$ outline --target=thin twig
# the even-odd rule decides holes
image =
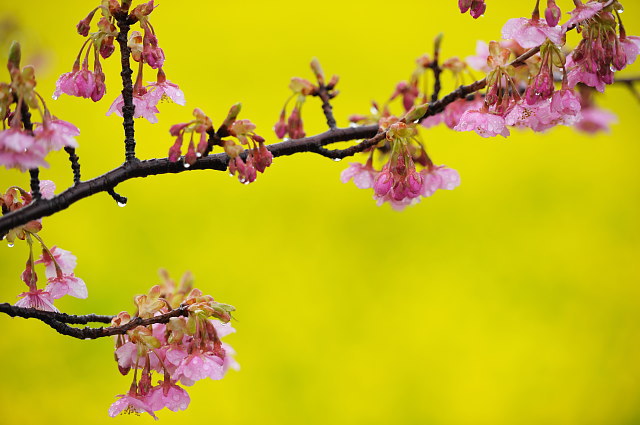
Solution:
[[[439,64],[440,49],[441,45],[442,38],[442,34],[440,34],[435,38],[434,45],[434,57],[430,67],[433,72],[435,81],[434,82],[434,88],[433,93],[431,98],[431,102],[434,102],[438,100],[439,95],[441,88],[441,77],[442,69]]]
[[[80,169],[79,158],[76,154],[75,148],[69,147],[65,147],[64,149],[67,153],[69,155],[69,159],[73,173],[73,179],[74,185],[80,184],[81,179],[81,174]]]

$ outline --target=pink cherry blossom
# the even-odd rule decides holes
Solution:
[[[165,407],[174,412],[181,410],[185,410],[188,406],[190,402],[190,398],[187,392],[182,388],[177,385],[162,382],[157,386],[152,388],[148,395],[148,399],[149,405],[153,411],[158,411]]]
[[[620,40],[621,45],[623,50],[626,57],[626,65],[630,65],[634,63],[637,57],[640,53],[640,37],[634,36],[626,36],[625,38]]]
[[[374,193],[373,197],[377,202],[377,206],[381,206],[385,203],[390,204],[392,208],[396,211],[400,211],[404,210],[408,206],[414,205],[420,202],[420,197],[412,198],[406,198],[399,200],[394,199],[391,194],[391,191],[386,194],[381,196]]]
[[[232,369],[237,371],[240,370],[240,364],[235,360],[234,356],[236,353],[234,349],[230,345],[223,342],[221,345],[224,351],[225,351],[225,355],[223,361],[223,371],[226,373],[228,369]]]
[[[114,417],[120,414],[125,414],[123,413],[132,414],[147,413],[157,420],[158,419],[150,405],[148,396],[143,396],[133,393],[118,395],[119,399],[112,404],[109,409],[109,416]]]
[[[102,76],[102,72],[100,71],[95,74],[87,68],[84,68],[79,70],[66,73],[60,76],[56,83],[56,89],[53,95],[53,99],[58,99],[61,94],[65,94],[78,97],[88,98],[97,97],[94,101],[98,100],[103,96],[94,96],[94,92],[99,89],[96,83],[96,77],[98,77],[98,83],[100,83]]]
[[[454,131],[474,131],[482,137],[486,138],[499,135],[506,137],[510,135],[509,129],[505,126],[505,119],[501,116],[488,112],[484,112],[480,110],[467,110],[461,117],[458,125],[454,127]]]
[[[74,297],[83,299],[87,298],[88,294],[86,286],[83,280],[77,277],[73,274],[64,274],[60,277],[48,278],[48,284],[45,290],[51,293],[52,299],[58,299],[66,295],[69,295]]]
[[[609,125],[617,122],[617,118],[613,113],[593,106],[582,108],[580,120],[575,124],[575,128],[586,133],[594,134],[601,131],[606,132],[610,132]]]
[[[166,362],[176,367],[171,376],[175,381],[179,381],[183,384],[189,386],[193,385],[196,381],[201,380],[207,377],[214,380],[222,379],[224,375],[224,360],[216,355],[196,349],[193,353],[189,354],[182,350],[176,349],[169,349],[166,354]]]
[[[537,132],[543,132],[555,126],[560,125],[572,126],[579,120],[579,110],[575,110],[576,105],[565,99],[564,107],[562,104],[563,100],[556,98],[556,108],[566,108],[570,113],[562,113],[557,110],[552,109],[552,99],[543,99],[533,104],[529,104],[525,102],[518,102],[507,115],[505,119],[507,125],[525,128],[529,128]]]
[[[580,100],[576,94],[572,89],[564,89],[557,91],[553,94],[551,102],[551,110],[562,115],[577,116],[581,110]]]
[[[460,185],[460,176],[456,170],[443,166],[435,166],[430,169],[425,169],[421,171],[423,178],[423,184],[421,190],[421,196],[426,197],[433,195],[437,189],[452,190]]]
[[[377,171],[373,169],[371,165],[367,164],[364,165],[360,163],[350,163],[349,167],[342,171],[340,178],[343,183],[347,183],[349,180],[353,179],[354,184],[361,189],[367,189],[372,188],[377,174]]]
[[[77,263],[77,257],[70,252],[53,245],[53,247],[49,250],[55,260],[58,264],[63,274],[68,275],[73,273]],[[35,263],[36,264],[45,264],[45,274],[47,278],[52,278],[57,277],[57,274],[54,262],[50,255],[45,251]]]
[[[226,323],[216,320],[212,319],[208,321],[212,324],[216,331],[218,338],[222,338],[226,336],[236,332],[235,328],[228,322]]]
[[[178,85],[174,84],[169,81],[151,83],[146,87],[149,92],[147,95],[151,98],[150,102],[155,101],[155,104],[167,99],[179,105],[184,106],[186,103],[184,94]]]
[[[35,137],[37,142],[46,147],[47,151],[59,150],[65,147],[77,148],[78,144],[75,139],[80,133],[79,129],[69,122],[68,122],[54,118],[46,121],[45,124],[39,125],[34,130]]]
[[[483,72],[487,72],[491,71],[491,67],[488,65],[487,60],[490,54],[489,47],[487,43],[479,40],[476,44],[476,55],[466,57],[465,62],[470,66],[475,69]]]
[[[50,293],[44,290],[33,289],[28,292],[24,292],[18,295],[23,298],[16,302],[15,306],[26,308],[32,308],[45,311],[60,312],[53,304],[53,299]]]
[[[524,48],[532,48],[543,44],[547,38],[556,44],[560,45],[564,44],[562,30],[558,27],[549,27],[545,21],[538,19],[515,18],[510,20],[502,27],[502,36],[506,39],[513,39]]]
[[[569,12],[571,18],[565,23],[562,26],[563,31],[566,32],[570,28],[575,25],[590,19],[600,12],[604,8],[604,3],[597,1],[591,1],[587,3],[579,5],[573,10]]]
[[[143,95],[133,95],[133,103],[135,107],[134,118],[145,118],[151,123],[158,123],[158,118],[154,115],[160,112],[155,105],[159,99],[156,99],[155,96],[150,96],[149,91]],[[122,118],[122,109],[125,104],[121,93],[114,101],[106,114],[108,116],[114,113]]]
[[[565,68],[568,70],[567,77],[568,87],[573,88],[579,83],[582,83],[591,87],[593,87],[600,92],[604,92],[605,86],[608,83],[598,74],[587,69],[586,65],[580,64],[576,64],[573,59],[573,52],[567,56]]]
[[[44,146],[38,143],[35,138],[16,128],[9,129],[0,131],[0,165],[4,165],[7,169],[14,168],[19,168],[22,172],[32,168],[43,167],[48,167],[48,163],[44,161],[47,151]]]
[[[138,348],[136,344],[130,341],[128,341],[115,350],[116,359],[120,368],[127,370],[136,367],[137,364],[142,367],[144,359],[138,359]],[[161,371],[162,367],[157,355],[164,355],[164,348],[154,349],[153,354],[149,356],[150,364],[150,369],[153,370]],[[161,361],[165,361],[163,357]],[[155,332],[153,336],[156,336]]]

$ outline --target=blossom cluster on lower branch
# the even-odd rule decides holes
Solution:
[[[148,294],[136,296],[135,301],[138,309],[137,317],[150,318],[168,313],[177,308],[186,308],[188,317],[171,317],[168,322],[133,328],[124,335],[117,335],[115,355],[119,371],[126,376],[133,369],[133,381],[127,393],[118,395],[118,399],[109,407],[109,415],[113,417],[125,413],[148,413],[157,420],[155,412],[164,408],[174,411],[186,409],[191,401],[186,389],[178,385],[191,386],[197,381],[207,378],[218,380],[223,378],[228,369],[240,369],[233,357],[235,351],[220,339],[235,331],[229,323],[234,307],[216,302],[213,298],[192,287],[193,281],[191,274],[187,272],[177,285],[165,271],[161,271],[162,284],[152,287]],[[121,326],[131,321],[131,316],[123,311],[113,319],[112,326]],[[153,381],[156,374],[162,376],[161,380]]]

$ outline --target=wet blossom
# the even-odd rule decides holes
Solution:
[[[169,81],[152,83],[147,86],[147,90],[149,90],[148,96],[154,100],[156,104],[164,100],[169,100],[179,105],[184,106],[186,103],[184,94],[178,85],[174,84]]]
[[[456,170],[443,166],[431,166],[433,167],[423,169],[421,173],[423,177],[423,183],[421,189],[421,196],[426,197],[433,195],[437,189],[452,190],[460,185],[460,176]]]
[[[154,412],[162,409],[165,407],[174,412],[181,410],[185,410],[188,406],[190,402],[190,398],[187,392],[182,388],[174,384],[162,382],[157,386],[152,388],[148,395],[148,399],[149,405]]]
[[[189,354],[180,350],[167,350],[166,362],[176,367],[172,375],[173,380],[180,381],[183,385],[191,386],[197,381],[207,378],[214,380],[219,380],[223,378],[224,374],[224,359],[214,354],[197,350],[193,353]]]
[[[545,42],[548,37],[553,43],[560,45],[563,44],[563,33],[559,27],[550,27],[546,22],[539,19],[514,18],[509,20],[502,28],[502,36],[506,39],[513,39],[524,48],[532,48],[540,45]]]
[[[480,136],[485,138],[499,135],[506,137],[510,135],[509,129],[506,127],[505,119],[501,116],[487,111],[479,110],[469,110],[464,112],[458,124],[454,129],[456,131],[474,131]]]
[[[109,409],[109,416],[114,417],[120,414],[134,414],[147,413],[157,420],[158,419],[150,405],[149,397],[143,396],[129,392],[131,393],[118,395],[119,399],[112,404]]]
[[[557,91],[553,94],[550,107],[552,111],[562,115],[573,116],[577,116],[580,114],[581,108],[580,100],[573,90],[568,88]]]
[[[80,133],[79,129],[71,123],[54,118],[45,119],[43,124],[37,126],[33,132],[38,143],[45,147],[47,151],[58,150],[67,147],[77,148],[78,144],[75,139]]]
[[[378,172],[374,170],[370,163],[364,165],[360,163],[351,163],[347,169],[343,170],[340,177],[342,182],[345,183],[352,179],[357,188],[364,189],[368,189],[373,187]]]
[[[45,274],[47,278],[52,278],[57,276],[57,273],[55,265],[57,263],[62,273],[66,275],[72,274],[74,272],[77,262],[77,257],[70,252],[53,245],[49,250],[49,253],[45,250],[39,259],[35,261],[35,264],[45,264]]]
[[[582,4],[578,4],[575,9],[569,12],[571,18],[566,22],[562,26],[563,30],[565,31],[573,26],[584,22],[592,18],[600,12],[604,8],[604,3],[595,0]]]
[[[49,166],[44,159],[47,153],[46,147],[38,143],[34,137],[19,129],[14,128],[0,131],[0,164],[8,169],[11,168],[17,168],[23,171],[33,168]]]
[[[19,294],[19,296],[23,298],[16,302],[15,306],[26,308],[32,308],[45,311],[60,312],[53,304],[53,299],[50,293],[46,291],[33,288],[30,291]]]
[[[45,290],[50,293],[53,299],[58,299],[66,295],[69,295],[74,297],[83,299],[87,298],[88,294],[86,286],[83,280],[77,277],[72,273],[70,274],[48,278],[48,284]]]
[[[56,89],[53,95],[53,99],[58,99],[61,94],[66,94],[71,96],[87,98],[96,101],[100,100],[103,96],[106,90],[104,85],[105,77],[100,67],[92,72],[88,69],[88,65],[84,65],[82,69],[75,69],[71,72],[65,73],[60,76],[56,83]]]
[[[157,123],[158,119],[155,114],[161,112],[157,109],[156,105],[159,99],[151,93],[148,92],[136,95],[134,92],[133,101],[135,108],[133,118],[145,118],[151,123]],[[122,109],[124,105],[124,100],[121,93],[114,101],[106,114],[108,116],[114,113],[122,118]]]

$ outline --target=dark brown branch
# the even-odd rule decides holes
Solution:
[[[65,147],[64,149],[67,153],[69,155],[69,159],[73,173],[73,179],[74,185],[80,184],[81,176],[79,158],[76,154],[75,148]]]
[[[434,82],[434,90],[431,98],[431,102],[437,101],[441,90],[441,77],[442,69],[439,64],[440,49],[441,45],[442,38],[442,34],[439,34],[436,38],[434,42],[434,57],[432,62],[430,66],[433,72],[435,81]]]
[[[72,316],[60,313],[45,312],[29,308],[23,308],[3,303],[0,306],[0,312],[5,313],[12,317],[35,318],[45,323],[61,334],[73,337],[79,339],[95,339],[109,336],[125,334],[128,331],[138,326],[146,326],[157,323],[168,323],[172,317],[188,316],[188,310],[186,306],[182,306],[167,313],[147,319],[143,319],[139,317],[134,318],[129,322],[121,326],[115,327],[108,327],[90,328],[90,327],[78,328],[72,327],[65,323],[78,324],[84,324],[92,322],[97,322],[110,323],[112,316],[100,316],[96,315],[78,316]],[[66,323],[62,322],[67,319]]]
[[[35,318],[41,320],[54,320],[62,323],[73,324],[104,323],[110,323],[114,316],[100,315],[91,314],[79,316],[39,310],[31,308],[25,308],[16,306],[6,303],[0,303],[0,312],[7,314],[12,317]]]
[[[39,168],[29,169],[30,179],[30,185],[31,191],[34,201],[37,201],[41,199],[40,187],[39,172]],[[20,113],[20,117],[23,124],[25,130],[28,134],[33,136],[33,125],[31,119],[31,114],[28,106],[24,100],[23,100],[21,104]]]
[[[324,81],[319,78],[318,81],[319,85],[318,87],[318,91],[316,95],[321,99],[322,103],[322,109],[325,116],[328,127],[332,130],[337,129],[337,124],[333,113],[332,106],[330,102],[331,97],[329,93],[328,87],[324,83]]]
[[[123,87],[122,94],[124,104],[122,110],[123,120],[123,124],[125,135],[125,162],[136,161],[135,150],[135,138],[134,121],[133,117],[135,110],[133,103],[133,89],[132,76],[133,72],[130,66],[130,49],[128,46],[128,34],[130,29],[130,25],[134,23],[126,12],[119,12],[116,17],[118,26],[120,30],[116,39],[120,46],[121,62],[121,75]]]

